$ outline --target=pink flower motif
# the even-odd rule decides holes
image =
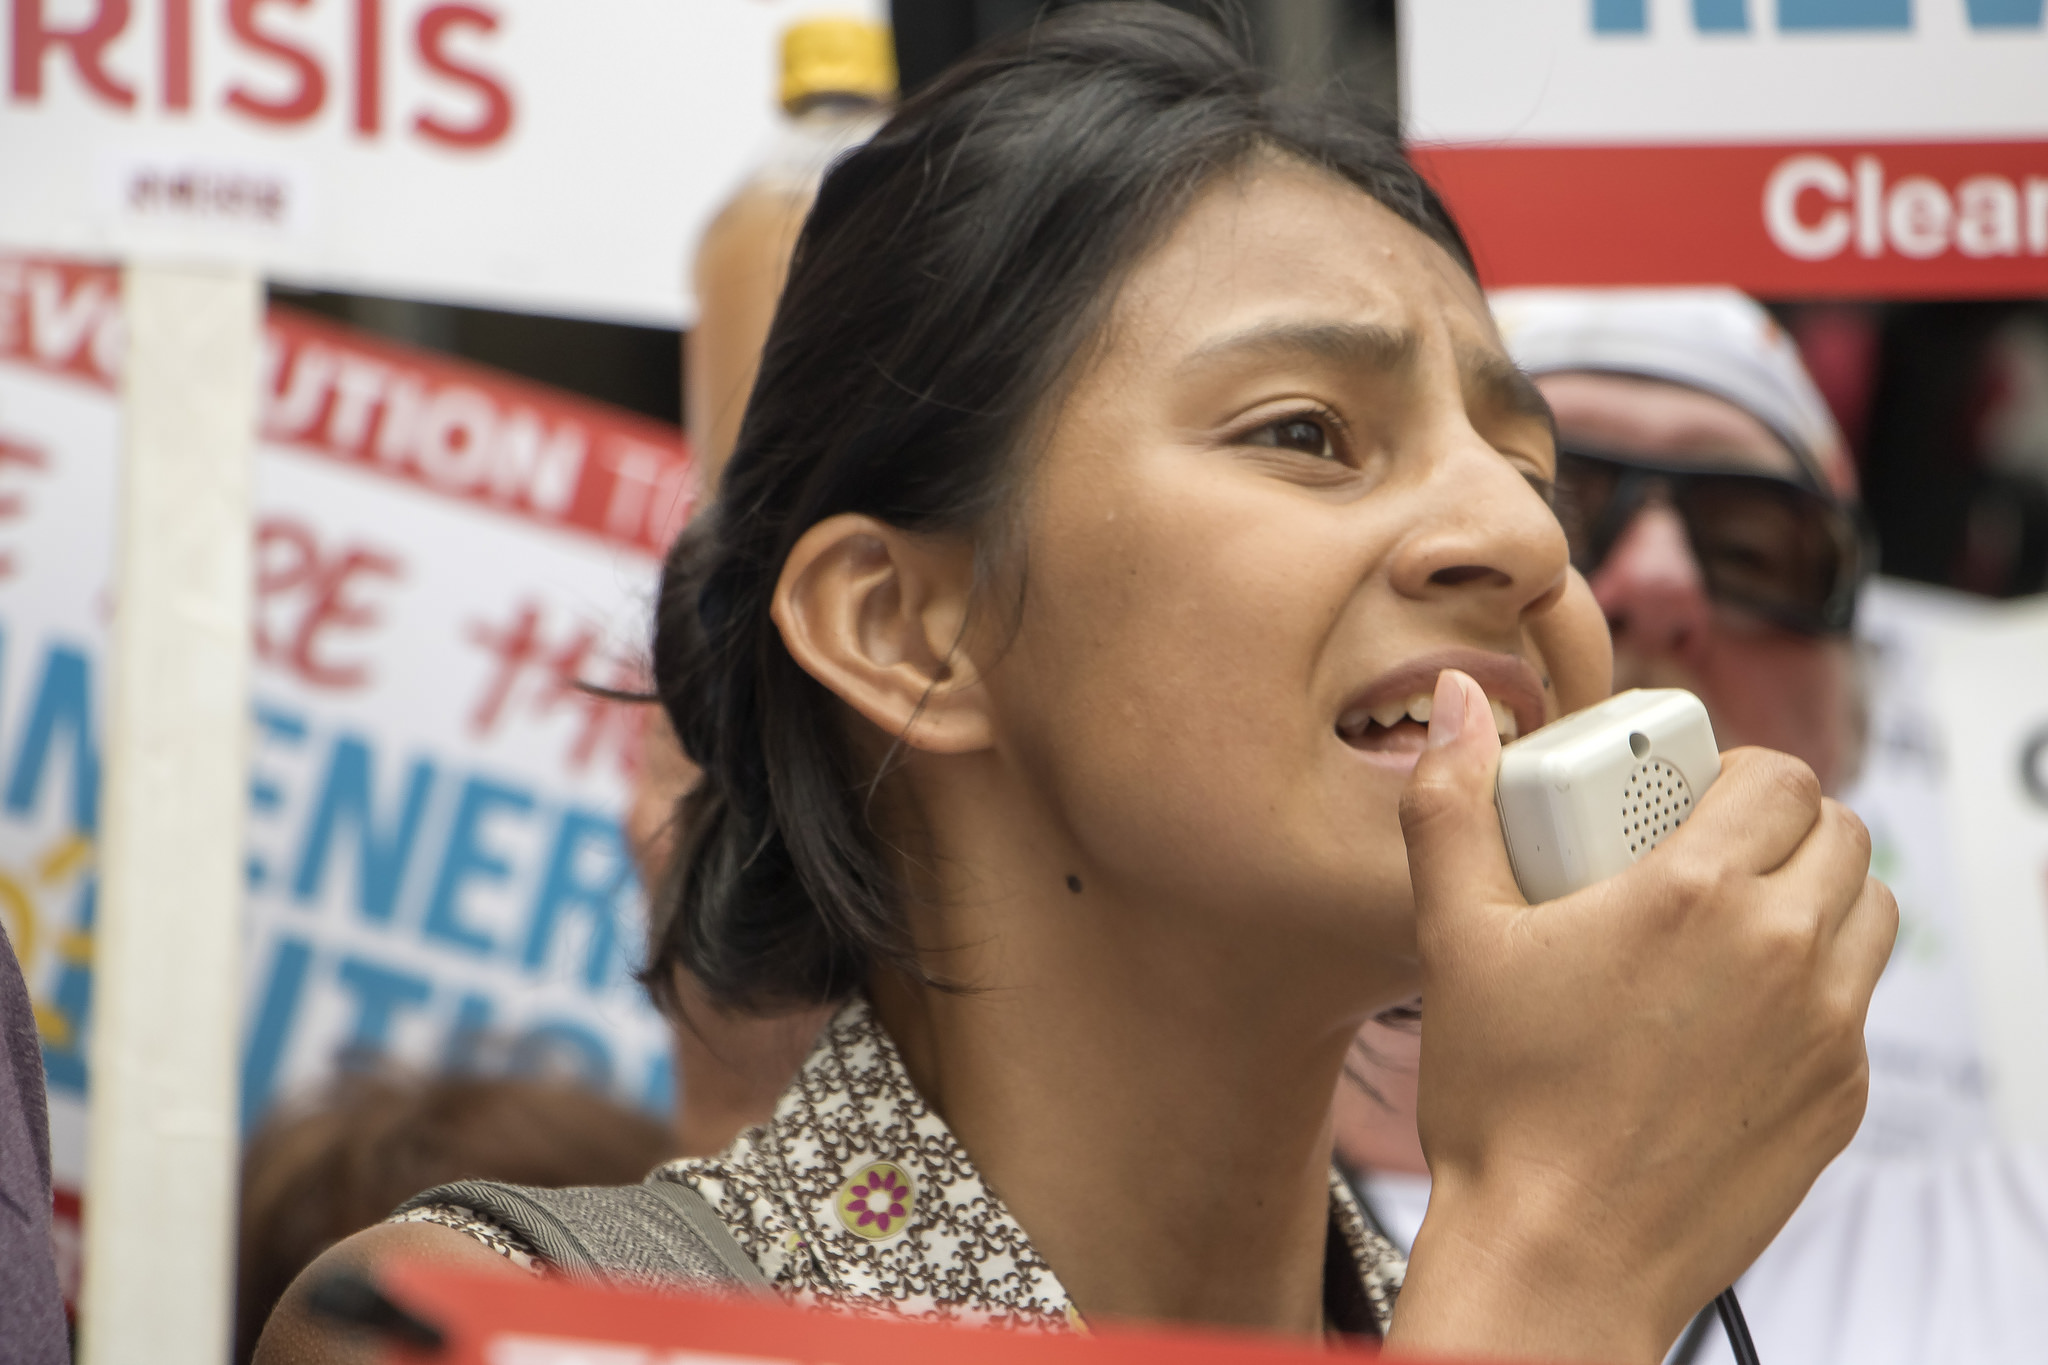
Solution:
[[[848,1185],[842,1211],[853,1229],[870,1236],[886,1235],[893,1226],[906,1218],[913,1197],[909,1184],[894,1166],[878,1162],[860,1174]]]

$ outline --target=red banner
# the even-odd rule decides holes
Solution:
[[[1444,196],[1468,236],[1486,286],[1728,284],[1765,297],[1955,297],[2048,294],[2048,140],[2011,142],[1629,146],[1441,145],[1416,147],[1416,162]]]
[[[662,555],[692,509],[698,489],[686,442],[675,427],[429,351],[379,340],[364,332],[275,306],[266,317],[263,437],[546,525],[588,534],[654,556]],[[118,268],[38,256],[0,258],[0,358],[114,390],[124,341]]]
[[[414,348],[379,342],[359,331],[275,307],[268,320],[263,434],[266,438],[561,529],[579,531],[659,557],[688,517],[697,493],[697,479],[680,431],[660,423],[541,386],[508,380],[502,373]]]
[[[1378,1357],[1371,1348],[1326,1346],[1227,1332],[1101,1330],[1083,1335],[955,1326],[923,1321],[841,1314],[758,1299],[737,1300],[597,1288],[556,1278],[537,1281],[523,1275],[479,1275],[421,1266],[399,1266],[388,1273],[385,1289],[395,1303],[445,1340],[431,1353],[395,1344],[386,1359],[396,1365],[790,1365],[951,1365],[964,1360],[983,1365],[1293,1365]]]
[[[0,362],[15,362],[43,372],[68,376],[107,390],[115,388],[125,336],[120,306],[118,269],[108,265],[44,257],[0,256]]]

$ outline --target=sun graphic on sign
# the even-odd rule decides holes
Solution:
[[[878,1162],[867,1166],[843,1185],[835,1202],[841,1223],[857,1235],[876,1241],[902,1229],[915,1205],[915,1194],[908,1176],[895,1164]]]
[[[0,922],[13,945],[24,974],[32,983],[44,943],[45,921],[37,906],[42,897],[80,875],[91,861],[94,846],[87,836],[75,831],[59,837],[29,871],[0,866]],[[72,1020],[41,1002],[35,1003],[34,1012],[40,1034],[50,1044],[62,1048],[72,1043]],[[59,958],[68,964],[91,960],[91,935],[73,928],[58,935],[53,946]]]

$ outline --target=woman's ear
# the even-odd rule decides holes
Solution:
[[[777,583],[771,613],[788,651],[802,668],[886,734],[917,750],[960,754],[988,746],[991,735],[986,693],[963,643],[975,576],[973,550],[964,540],[912,535],[869,516],[842,513],[810,527],[788,556]]]

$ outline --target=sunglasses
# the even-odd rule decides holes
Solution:
[[[1574,566],[1589,577],[1603,563],[1635,516],[1654,499],[1672,508],[1683,524],[1710,598],[1804,635],[1845,634],[1852,625],[1857,589],[1875,565],[1874,541],[1855,509],[1799,481],[1775,475],[1639,461],[1620,454],[1561,447],[1554,505],[1570,544]]]

